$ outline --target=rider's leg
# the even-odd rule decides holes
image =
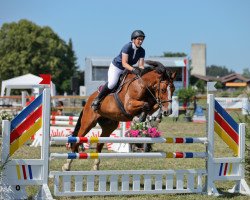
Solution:
[[[103,87],[99,94],[98,95],[93,102],[92,105],[91,105],[94,111],[98,110],[100,106],[100,102],[113,90],[108,88],[108,83],[106,83]]]
[[[98,110],[100,106],[100,102],[111,92],[116,85],[118,81],[120,76],[123,72],[124,71],[120,69],[115,66],[111,63],[108,72],[108,81],[104,86],[99,94],[93,102],[92,105],[92,107],[94,111]]]

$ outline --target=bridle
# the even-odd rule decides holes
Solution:
[[[168,85],[167,83],[167,80],[160,80],[158,85],[158,89],[156,101],[160,108],[161,109],[163,105],[163,104],[167,102],[172,103],[172,98],[170,92],[171,94],[170,87],[170,81]],[[162,82],[166,82],[167,86],[167,90],[168,100],[162,100],[161,97],[161,90],[160,86]]]
[[[171,98],[167,100],[161,100],[160,96],[161,92],[161,88],[160,87],[161,83],[166,81],[167,83],[167,80],[162,80],[162,77],[158,84],[158,91],[156,97],[145,83],[146,87],[146,88],[154,99],[159,106],[160,109],[162,109],[163,104],[167,102],[171,102],[170,103],[172,102],[172,98],[170,92],[171,94],[170,88],[170,84],[168,84],[167,89],[168,98]],[[142,78],[140,78],[142,77],[138,75],[137,77],[143,82],[144,82]]]

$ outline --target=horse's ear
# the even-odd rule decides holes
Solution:
[[[175,80],[177,74],[175,70],[174,72],[171,73],[171,79],[174,80]]]

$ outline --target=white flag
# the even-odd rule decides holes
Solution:
[[[207,91],[215,91],[218,89],[215,88],[215,84],[218,82],[207,82]]]

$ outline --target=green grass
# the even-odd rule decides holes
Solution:
[[[122,160],[120,159],[108,159],[106,160],[102,160],[100,166],[102,170],[141,170],[174,169],[205,169],[205,159],[127,159]],[[87,200],[101,200],[105,199],[114,200],[119,198],[120,200],[127,199],[139,200],[156,199],[162,200],[169,199],[174,200],[183,199],[190,200],[197,199],[201,200],[208,199],[222,199],[231,198],[239,200],[245,200],[250,198],[245,196],[227,193],[227,190],[231,188],[234,184],[234,182],[218,182],[216,185],[219,191],[225,195],[218,197],[210,197],[206,195],[193,194],[155,195],[150,195],[118,196],[96,197],[55,197],[55,199],[65,200],[70,199],[78,200],[82,199]],[[165,118],[158,128],[164,133],[162,137],[183,137],[187,136],[196,137],[206,137],[206,124],[196,124],[184,121],[183,116],[180,116],[179,120],[176,122],[169,118]],[[201,144],[192,144],[188,145],[180,144],[153,144],[153,151],[161,151],[166,152],[182,151],[205,152],[205,146]],[[40,154],[40,148],[36,148],[25,145],[15,154],[13,158],[37,158]],[[230,150],[224,145],[218,137],[215,137],[215,154],[219,156],[231,156],[232,154]],[[93,164],[93,160],[74,160],[72,170],[90,170]],[[57,171],[61,171],[61,167],[65,160],[52,160],[50,163],[50,170]],[[64,146],[51,146],[51,152],[68,152]],[[28,193],[30,198],[36,193],[37,187],[28,187]],[[49,179],[49,186],[53,195],[53,180]],[[102,151],[107,153],[107,150]]]

